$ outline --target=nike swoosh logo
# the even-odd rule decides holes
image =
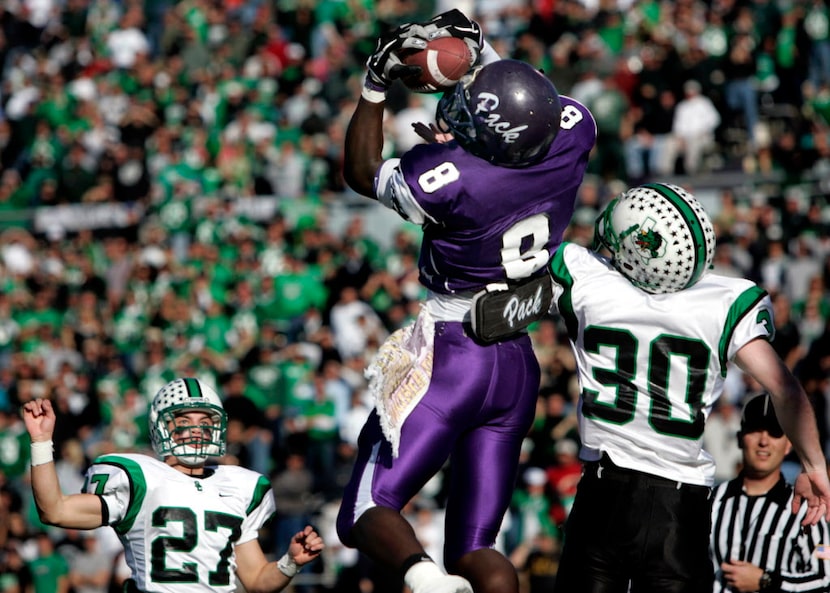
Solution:
[[[222,497],[231,497],[234,495],[230,494],[222,493],[220,491],[219,496]]]

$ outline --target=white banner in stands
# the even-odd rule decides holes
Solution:
[[[88,229],[123,228],[138,224],[144,215],[144,206],[138,203],[105,203],[103,204],[72,204],[41,208],[35,209],[33,223],[33,230],[38,233],[49,233],[72,232]]]

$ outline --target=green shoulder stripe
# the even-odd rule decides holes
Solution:
[[[758,303],[767,295],[767,291],[755,285],[743,292],[733,303],[728,312],[718,351],[721,365],[721,376],[727,376],[727,363],[728,347],[735,329],[738,324],[752,309]],[[757,323],[765,323],[769,331],[768,341],[774,338],[775,329],[768,312],[764,310],[758,313]]]
[[[564,254],[565,248],[568,242],[563,242],[554,254],[550,262],[550,271],[556,283],[565,289],[557,302],[557,308],[565,323],[569,335],[573,336],[577,336],[577,320],[573,310],[572,299],[572,291],[574,280],[570,273],[564,260]]]
[[[95,463],[111,465],[122,469],[128,477],[130,485],[130,498],[126,514],[124,518],[116,524],[112,525],[119,534],[127,533],[132,527],[140,510],[147,492],[147,484],[142,470],[140,464],[133,460],[115,455],[105,455],[95,460]]]
[[[252,500],[246,512],[249,514],[261,504],[264,498],[271,488],[270,481],[264,476],[260,476],[256,484]]]

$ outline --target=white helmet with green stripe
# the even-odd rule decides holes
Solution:
[[[649,293],[672,293],[694,285],[711,266],[715,251],[716,239],[713,226],[703,207],[692,195],[676,185],[661,183],[649,183],[628,190],[611,201],[596,221],[595,240],[612,252],[612,264],[634,285]]]
[[[161,457],[174,456],[182,463],[189,466],[198,466],[204,464],[208,457],[223,456],[226,450],[227,415],[223,408],[219,395],[210,387],[200,380],[193,378],[178,378],[163,386],[155,396],[152,402],[149,417],[150,438],[155,452]],[[205,412],[206,417],[197,424],[183,422],[181,418],[177,421],[185,412]]]

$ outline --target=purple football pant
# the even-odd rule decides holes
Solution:
[[[375,505],[400,510],[451,457],[450,478],[446,511],[444,561],[449,567],[467,552],[493,546],[514,489],[521,444],[533,423],[540,379],[540,369],[527,334],[508,341],[483,346],[466,336],[462,322],[436,322],[432,376],[428,390],[402,426],[398,458],[392,458],[391,446],[383,435],[376,412],[372,412],[359,437],[359,450],[351,478],[345,490],[337,521],[338,536],[345,545],[353,545],[349,533],[360,513]]]

